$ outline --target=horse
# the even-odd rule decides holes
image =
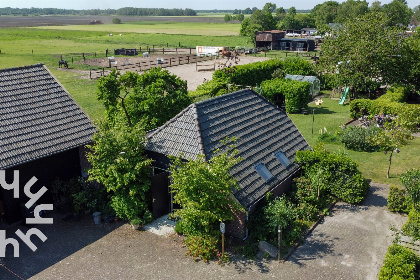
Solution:
[[[230,51],[220,50],[219,51],[220,55],[223,57],[231,57],[232,53]]]
[[[59,63],[59,68],[64,67],[68,69],[68,65],[67,61],[63,60],[60,60]]]

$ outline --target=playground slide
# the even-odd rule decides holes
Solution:
[[[349,92],[349,87],[346,87],[343,92],[343,93],[339,102],[339,105],[344,105],[344,103],[346,99]]]

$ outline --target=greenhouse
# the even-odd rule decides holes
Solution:
[[[303,81],[310,82],[311,84],[310,97],[312,98],[318,95],[320,91],[320,81],[317,77],[313,76],[292,75],[287,74],[285,77],[285,79],[289,79],[299,81]]]

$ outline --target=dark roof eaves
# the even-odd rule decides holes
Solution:
[[[23,164],[34,161],[44,158],[70,150],[76,148],[83,146],[85,146],[93,141],[91,138],[89,141],[85,141],[77,145],[71,146],[66,147],[68,148],[58,150],[54,152],[46,154],[41,156],[35,157],[31,159],[21,161],[17,163],[6,165],[4,166],[0,165],[0,169],[5,169],[3,170],[10,168]]]

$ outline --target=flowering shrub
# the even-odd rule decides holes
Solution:
[[[200,258],[206,262],[213,259],[217,256],[218,257],[222,257],[218,249],[218,239],[210,235],[206,235],[189,235],[186,239],[185,243],[188,248],[187,254],[195,258]]]

